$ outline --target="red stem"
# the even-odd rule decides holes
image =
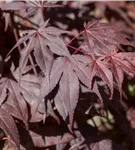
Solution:
[[[78,37],[86,31],[83,31],[81,32],[72,38],[66,45],[68,47],[69,44]]]

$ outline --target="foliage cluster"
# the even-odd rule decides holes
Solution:
[[[7,142],[13,143],[17,148],[24,147],[29,150],[47,147],[51,149],[61,150],[65,149],[76,150],[80,149],[89,150],[118,150],[123,149],[116,141],[112,141],[112,137],[106,134],[107,129],[100,129],[93,117],[100,117],[103,124],[107,123],[110,128],[109,132],[113,131],[115,125],[119,130],[117,134],[125,135],[131,141],[128,146],[126,142],[121,144],[131,150],[135,142],[133,125],[129,123],[134,121],[130,111],[134,110],[127,101],[128,97],[126,91],[122,90],[122,84],[128,80],[134,79],[135,71],[135,63],[134,42],[135,34],[134,16],[129,11],[135,7],[132,3],[122,2],[74,2],[63,1],[59,2],[49,1],[18,1],[6,2],[2,1],[0,6],[1,10],[1,33],[6,37],[10,32],[11,36],[6,43],[2,38],[1,51],[1,57],[0,71],[1,75],[0,84],[0,128],[4,131],[5,135],[3,139],[7,139]]]

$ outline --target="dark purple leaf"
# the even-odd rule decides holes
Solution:
[[[58,95],[60,98],[61,104],[62,106],[60,107],[58,106],[57,101],[57,99],[59,104],[59,101],[57,97],[56,97],[55,101],[56,107],[61,115],[62,115],[63,119],[65,120],[67,116],[68,113],[69,115],[70,126],[71,124],[72,126],[73,118],[74,111],[75,109],[78,101],[79,91],[79,82],[77,77],[73,69],[72,64],[69,60],[63,58],[63,62],[64,64],[62,70],[63,70],[63,74],[60,81],[60,86],[58,94],[60,95]],[[63,109],[65,113],[64,113],[60,110]],[[61,108],[62,107],[64,108]]]
[[[88,56],[83,56],[82,54],[82,58],[81,60],[81,55],[77,56],[75,56],[73,57],[77,59],[77,60],[81,62],[81,63],[79,63],[79,66],[84,73],[83,75],[86,74],[86,76],[83,76],[83,78],[79,75],[80,73],[75,69],[78,73],[79,73],[78,76],[80,76],[80,80],[87,86],[91,89],[92,83],[94,76],[98,75],[97,74],[97,73],[101,75],[100,76],[105,83],[107,84],[110,89],[111,93],[111,97],[109,98],[112,98],[113,92],[113,77],[111,71],[110,71],[108,63],[105,62],[101,60],[100,61],[101,57],[100,57],[95,60],[92,58]],[[84,65],[80,64],[83,63],[83,64]],[[86,80],[87,78],[89,80]],[[84,82],[85,79],[86,81]],[[83,68],[81,67],[83,66]]]
[[[65,33],[68,31],[64,31],[57,28],[51,27],[46,27],[48,22],[48,19],[44,24],[40,26],[40,28],[36,31],[33,30],[27,33],[29,34],[25,36],[19,39],[19,40],[16,44],[11,50],[10,53],[17,47],[21,44],[22,44],[29,39],[29,41],[28,43],[21,52],[20,67],[21,68],[23,69],[26,65],[30,54],[33,49],[34,49],[34,55],[36,59],[37,63],[44,73],[47,71],[48,72],[50,71],[48,70],[44,70],[46,69],[46,65],[52,62],[52,55],[47,48],[47,46],[49,46],[51,51],[55,54],[65,56],[70,56],[69,52],[63,41],[59,38],[60,34]],[[54,33],[53,31],[54,29]]]
[[[124,73],[125,71],[128,75],[133,74],[134,76],[135,72],[135,64],[133,64],[130,62],[132,58],[133,60],[134,58],[134,52],[131,57],[131,53],[118,53],[116,49],[112,52],[112,54],[108,57],[109,59],[111,68],[115,78],[116,78],[116,81],[117,79],[120,95],[121,99],[122,97],[122,84],[124,77]]]
[[[85,24],[84,40],[85,40],[89,48],[90,53],[91,53],[95,52],[93,50],[94,46],[96,48],[101,48],[99,49],[105,53],[103,54],[107,54],[112,51],[112,45],[116,45],[116,46],[120,44],[127,45],[131,45],[133,46],[124,36],[122,33],[120,33],[116,26],[110,25],[112,24],[103,23],[99,23],[99,21],[94,21],[92,22],[88,22],[88,24]]]
[[[20,91],[21,91],[19,86],[18,83],[8,78],[3,78],[3,83],[1,84],[1,88],[6,88],[4,89],[3,90],[1,94],[1,98],[0,96],[1,101],[2,105],[4,105],[4,103],[2,103],[3,101],[4,102],[7,95],[6,91],[8,90],[9,92],[8,96],[9,96],[7,100],[10,98],[10,101],[8,103],[11,105],[7,107],[15,107],[15,108],[17,111],[18,115],[16,115],[16,112],[13,109],[13,108],[5,110],[7,111],[14,116],[17,117],[23,121],[24,121],[25,124],[28,128],[28,113],[27,106],[25,101],[21,95]],[[11,110],[13,110],[13,111],[12,113]],[[15,112],[15,115],[14,113]]]

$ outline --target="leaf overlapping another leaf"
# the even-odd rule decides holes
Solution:
[[[63,41],[64,40],[61,40],[59,36],[63,33],[67,33],[67,31],[64,31],[54,27],[46,27],[48,23],[49,20],[48,20],[43,24],[42,24],[38,30],[33,30],[27,33],[29,34],[25,36],[19,39],[19,40],[16,44],[11,50],[10,52],[12,51],[21,44],[29,40],[27,44],[21,52],[20,65],[19,65],[22,70],[26,66],[28,59],[29,56],[32,50],[34,49],[34,55],[36,59],[37,63],[43,72],[45,73],[46,71],[45,71],[47,66],[45,65],[49,64],[50,66],[49,62],[50,60],[50,64],[51,63],[53,59],[53,53],[58,55],[65,56],[70,56],[70,54]],[[47,48],[48,45],[50,49]],[[46,70],[48,71],[50,70]]]
[[[41,99],[51,92],[58,83],[59,81],[59,86],[60,86],[57,94],[54,99],[56,107],[58,111],[65,121],[67,117],[69,114],[70,125],[72,125],[73,117],[74,112],[78,101],[79,95],[79,79],[86,83],[87,85],[88,78],[86,72],[85,74],[85,69],[83,72],[83,67],[81,68],[77,62],[73,57],[59,57],[55,60],[54,60],[50,74],[49,78],[49,82],[47,82],[46,77],[44,79],[41,85],[41,91],[40,95]],[[78,71],[80,73],[81,71],[81,76],[77,76]],[[49,86],[46,86],[47,85]]]
[[[110,53],[112,50],[112,46],[116,46],[115,47],[121,44],[125,45],[129,45],[134,46],[133,43],[129,42],[121,32],[120,32],[118,27],[110,24],[105,23],[101,23],[98,21],[91,21],[84,25],[85,29],[84,35],[84,39],[88,46],[91,53],[94,53],[93,49],[98,48],[96,49],[100,49],[99,54],[105,55]],[[97,53],[96,51],[95,49],[95,53]]]
[[[24,16],[27,17],[33,14],[35,14],[38,10],[42,10],[42,8],[49,7],[59,7],[60,5],[55,4],[58,2],[56,1],[41,1],[37,0],[35,1],[29,0],[31,1],[17,1],[9,2],[5,4],[1,5],[1,9],[4,10],[27,10],[27,11]]]
[[[67,58],[60,57],[55,60],[53,65],[52,67],[52,71],[50,75],[50,82],[49,84],[50,90],[47,89],[47,92],[45,92],[39,96],[43,95],[42,96],[42,97],[47,96],[44,94],[47,94],[55,87],[59,80],[60,79],[60,86],[59,91],[54,99],[56,107],[63,118],[65,120],[68,115],[69,115],[70,124],[72,125],[73,115],[78,99],[79,93],[79,82],[77,77],[73,69],[72,64]],[[43,82],[43,85],[46,85],[46,82]],[[43,91],[46,89],[46,88],[42,89],[40,90]],[[62,77],[60,76],[62,75]],[[61,77],[61,79],[59,78]]]
[[[87,84],[84,84],[91,89],[92,85],[93,78],[98,74],[99,74],[101,78],[108,86],[110,88],[111,94],[110,98],[112,98],[113,92],[113,79],[112,72],[110,71],[108,63],[101,60],[101,57],[99,57],[96,59],[92,58],[92,56],[82,56],[83,59],[81,59],[81,54],[78,58],[78,56],[75,56],[76,59],[79,59],[77,60],[85,64],[85,66],[83,67],[85,71],[83,71],[87,74],[88,80]]]
[[[108,59],[110,62],[110,68],[111,68],[115,78],[118,83],[119,90],[121,99],[122,97],[122,84],[124,77],[124,72],[128,74],[128,75],[132,75],[130,74],[134,75],[135,73],[135,64],[133,64],[131,63],[131,59],[134,59],[135,58],[133,53],[131,57],[131,53],[123,53],[119,52],[119,54],[117,49],[115,49],[109,57],[108,55]]]
[[[90,74],[89,73],[89,68],[87,67],[82,63],[78,61],[80,57],[81,60],[81,55],[72,55],[72,56],[68,58],[66,57],[59,57],[55,60],[54,60],[50,74],[49,81],[48,83],[45,76],[42,82],[41,87],[40,99],[42,99],[50,93],[59,82],[59,88],[58,92],[55,97],[54,100],[56,107],[63,119],[66,120],[66,119],[69,114],[70,124],[71,126],[72,124],[73,116],[79,97],[79,80],[88,87],[89,87]],[[98,90],[98,88],[94,83],[92,90],[97,94],[101,101],[102,103],[102,99],[100,94]],[[87,59],[88,61],[88,57],[84,57],[86,62]]]
[[[108,100],[109,93],[105,85],[105,83],[110,90],[110,98],[113,98],[117,100],[114,94],[114,79],[117,81],[120,93],[120,97],[122,98],[122,83],[124,79],[124,72],[130,75],[134,76],[135,72],[135,53],[124,53],[118,52],[117,47],[122,46],[119,44],[134,46],[132,43],[127,40],[115,25],[105,23],[101,23],[98,21],[91,21],[84,25],[84,30],[79,33],[74,27],[70,26],[70,21],[76,20],[77,16],[83,22],[81,18],[84,14],[84,6],[86,3],[86,11],[89,2],[84,2],[79,6],[83,6],[79,12],[80,8],[68,15],[69,11],[65,12],[65,16],[69,19],[65,26],[64,22],[61,18],[61,11],[59,12],[56,8],[57,15],[54,22],[47,20],[35,30],[25,31],[26,35],[19,39],[15,45],[11,50],[9,54],[16,48],[19,47],[20,53],[20,59],[16,70],[10,68],[8,74],[4,72],[3,76],[0,80],[0,126],[16,145],[19,149],[19,139],[15,123],[11,115],[17,120],[18,130],[20,127],[20,120],[24,122],[27,128],[35,146],[40,147],[52,146],[62,142],[65,148],[67,148],[65,142],[69,142],[68,146],[72,145],[71,149],[79,149],[83,148],[95,150],[108,150],[112,149],[112,141],[95,139],[94,134],[99,137],[97,130],[97,127],[92,127],[86,123],[86,120],[96,114],[106,117],[107,115],[103,115],[99,109],[103,110],[100,105],[95,104],[98,95],[99,102],[103,106]],[[14,1],[0,6],[4,14],[6,11],[5,22],[7,27],[9,19],[10,10],[22,10],[17,12],[17,14],[12,13],[11,26],[15,23],[15,29],[19,34],[23,26],[20,20],[24,19],[33,25],[32,18],[27,18],[27,17],[36,13],[42,18],[41,22],[48,18],[46,13],[44,7],[57,7],[56,2],[44,1]],[[68,34],[69,32],[47,25],[50,24],[73,30],[73,34],[78,33],[72,39],[68,36],[64,35],[62,40],[61,34]],[[119,111],[120,102],[115,104],[119,107],[112,107],[114,100],[110,105],[115,117],[115,110],[118,117],[115,122],[119,122],[119,118],[123,119],[124,115],[119,115],[122,111]],[[130,23],[122,14],[119,7],[113,8],[117,4],[111,6],[110,2],[103,6],[99,5],[105,10],[106,6],[117,12]],[[69,131],[61,119],[61,118],[68,124],[70,130],[74,134],[76,138],[68,134],[63,134]],[[68,4],[68,10],[72,9],[78,3],[64,2],[64,4]],[[5,59],[5,66],[3,68],[7,66],[11,59]],[[18,13],[22,15],[19,16],[19,21],[16,25],[16,17]],[[81,137],[74,133],[77,131],[82,134]],[[74,121],[74,114],[77,106],[76,117]],[[41,72],[44,76],[36,76]],[[54,129],[48,123],[54,124]],[[54,16],[50,12],[51,20]],[[77,105],[80,99],[84,100]],[[59,131],[62,126],[62,135]],[[27,12],[22,16],[23,10]],[[127,135],[128,131],[126,126],[125,130]],[[72,54],[70,54],[70,50],[74,50]],[[60,126],[55,125],[57,121]],[[19,46],[23,44],[23,49]],[[90,130],[90,134],[85,133]],[[65,40],[70,39],[69,43]],[[28,66],[29,62],[31,63],[30,67]],[[56,132],[56,128],[58,128],[58,132]],[[59,146],[55,148],[59,150]],[[34,23],[36,27],[39,26]],[[99,88],[100,85],[103,89]],[[31,67],[34,70],[30,70]],[[22,127],[19,131],[21,132]],[[93,5],[96,6],[97,3]],[[28,128],[29,126],[33,128]],[[82,34],[83,38],[81,39]]]
[[[14,81],[11,79],[7,78],[3,78],[3,83],[1,84],[1,88],[5,88],[1,91],[1,95],[0,99],[2,107],[3,108],[10,114],[18,118],[19,119],[21,119],[25,124],[28,129],[28,112],[26,103],[22,96],[20,92],[21,90],[21,89],[18,84],[18,83]],[[7,106],[9,108],[11,108],[6,110]],[[8,98],[7,95],[7,94],[8,94]],[[6,99],[6,96],[7,98],[7,100]],[[6,101],[7,101],[8,102],[4,102]],[[6,92],[10,92],[8,93]]]

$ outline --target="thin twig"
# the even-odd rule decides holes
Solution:
[[[39,27],[39,25],[38,25],[27,18],[24,17],[18,14],[14,13],[12,14],[22,19],[27,21],[31,24],[37,27]]]

